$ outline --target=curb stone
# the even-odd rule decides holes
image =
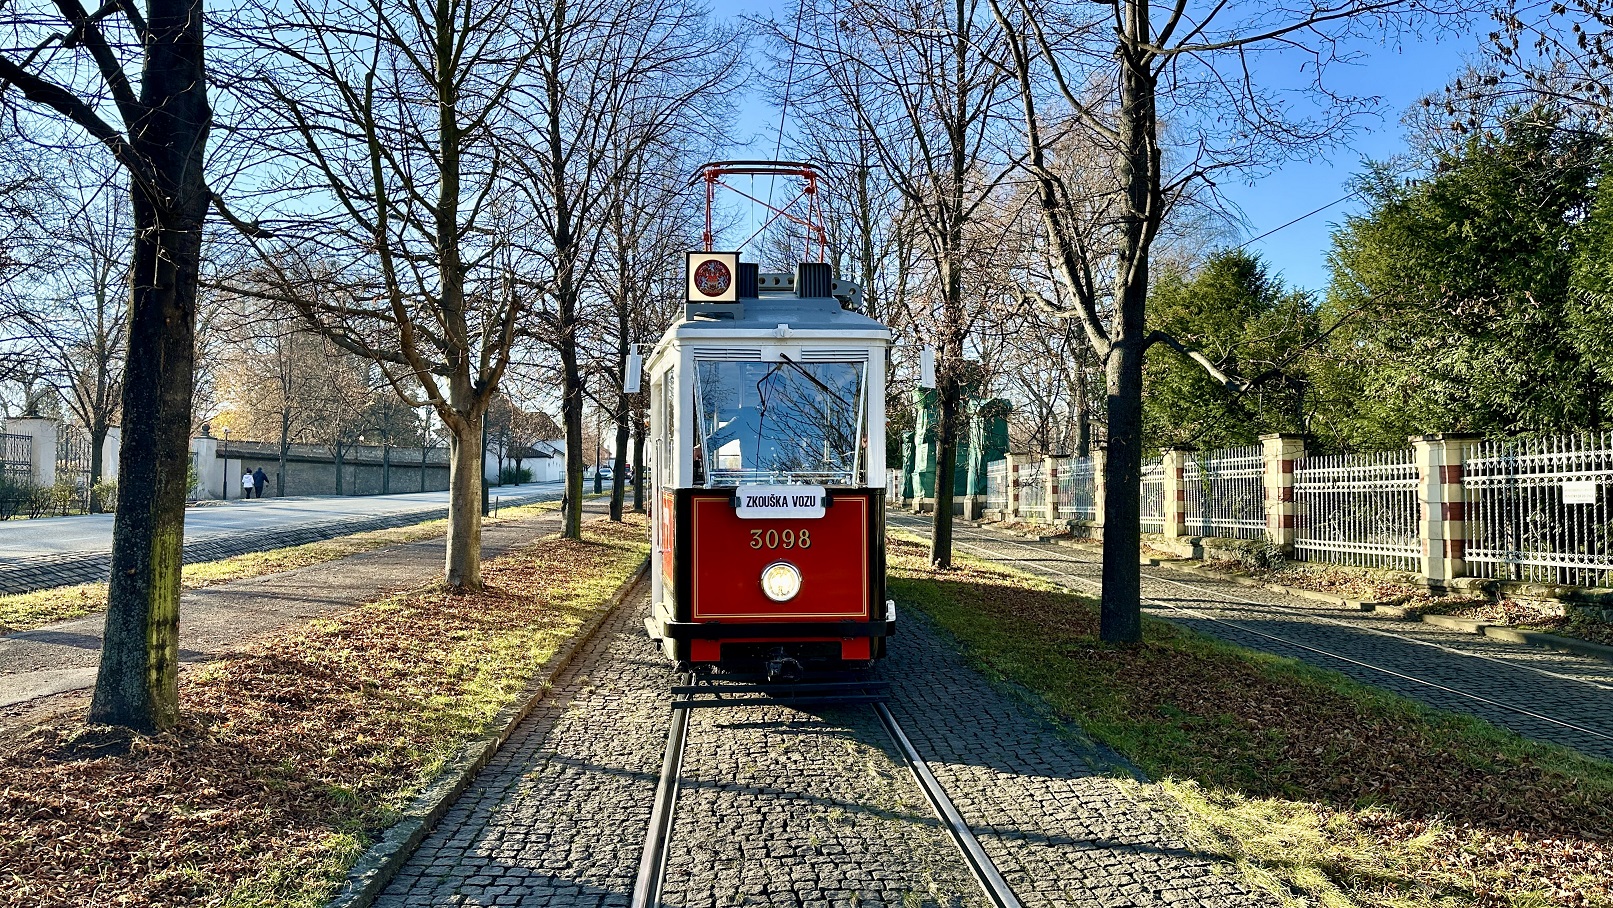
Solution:
[[[327,904],[327,908],[369,908],[424,839],[479,773],[548,693],[556,678],[563,672],[611,615],[640,587],[648,575],[649,560],[647,556],[632,575],[552,657],[528,686],[530,692],[526,699],[505,708],[493,721],[490,734],[462,745],[460,752],[414,800],[392,827],[359,858],[338,890]]]
[[[1143,559],[1144,566],[1158,566],[1193,575],[1327,603],[1389,620],[1413,620],[1510,643],[1532,646],[1613,663],[1613,647],[1547,633],[1489,624],[1482,621],[1442,615],[1414,613],[1403,607],[1385,603],[1351,599],[1323,592],[1290,587],[1217,572],[1201,566],[1160,559]],[[1090,551],[1092,546],[1071,541],[1054,540],[1057,544]]]

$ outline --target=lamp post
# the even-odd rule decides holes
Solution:
[[[487,453],[487,439],[488,435],[487,416],[485,411],[482,415],[482,430],[480,462],[478,466],[481,483],[482,503],[482,516],[487,517],[490,511],[488,483],[486,479],[485,472]]]
[[[221,484],[221,500],[228,500],[228,494],[231,478],[231,472],[228,467],[229,452],[228,445],[230,431],[227,427],[223,429],[224,440],[222,458],[225,462],[222,472],[223,478]]]

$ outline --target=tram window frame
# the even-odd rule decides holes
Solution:
[[[694,467],[693,485],[710,488],[755,482],[806,483],[857,488],[864,480],[868,430],[869,361],[865,360],[801,361],[784,354],[780,361],[762,361],[695,358],[691,372],[694,412],[691,422],[690,442]],[[710,437],[731,423],[737,416],[720,425],[706,426],[708,415],[716,419],[722,411],[714,409],[708,414],[704,373],[733,370],[761,366],[768,368],[755,383],[758,397],[762,397],[761,386],[783,370],[791,370],[812,384],[838,399],[843,409],[841,415],[850,417],[849,446],[831,455],[828,450],[832,428],[818,427],[823,430],[825,451],[816,470],[779,470],[747,465],[743,458],[735,469],[722,469],[717,458],[736,456],[709,449]],[[823,380],[835,381],[835,377],[814,375],[814,367],[850,367],[852,387],[843,389],[855,395],[855,401],[841,396]],[[762,414],[758,419],[766,420],[765,398],[757,404]],[[744,387],[725,389],[737,392],[739,401],[745,400]],[[837,457],[846,466],[827,470]],[[748,407],[742,402],[731,407],[736,413]],[[733,375],[723,377],[722,383],[733,382]],[[741,447],[740,458],[746,457]]]

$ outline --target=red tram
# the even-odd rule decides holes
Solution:
[[[763,274],[736,253],[690,252],[687,273],[689,300],[682,318],[667,331],[648,358],[652,479],[656,483],[652,604],[645,626],[671,660],[749,669],[764,667],[770,677],[788,679],[815,668],[862,667],[881,657],[895,626],[894,605],[885,599],[884,450],[885,365],[891,334],[880,322],[854,310],[861,289],[833,278],[828,264],[803,262],[793,274]]]

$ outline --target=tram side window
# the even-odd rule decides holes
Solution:
[[[788,360],[779,362],[697,362],[695,392],[699,424],[695,434],[695,483],[716,486],[755,482],[857,485],[860,470],[865,418],[863,399],[865,363],[802,363]]]

